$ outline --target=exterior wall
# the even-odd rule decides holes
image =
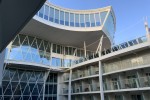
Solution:
[[[2,83],[2,88],[0,88],[0,100],[8,100],[12,99],[17,100],[57,100],[57,73],[55,72],[48,73],[48,71],[44,70],[26,69],[12,68],[16,65],[9,65],[5,67]]]
[[[6,50],[7,49],[3,50],[2,54],[1,52],[0,55],[0,88],[2,84],[3,69],[4,67],[3,68],[4,64],[4,62]]]
[[[115,58],[111,57],[107,58],[104,57],[110,54],[103,55],[95,59],[96,58],[85,60],[71,67],[72,73],[71,81],[71,85],[72,89],[71,93],[63,93],[59,95],[71,95],[71,100],[121,100],[148,100],[149,87],[150,87],[149,83],[150,67],[149,69],[150,63],[149,59],[150,57],[149,46],[148,42],[142,42],[144,43],[134,45],[123,49],[126,50],[133,48],[135,49],[132,49],[137,51],[125,53],[123,55],[119,54],[115,55]],[[144,44],[148,45],[141,48],[143,49],[138,49],[134,48],[138,45],[138,48]],[[64,80],[62,84],[70,85],[69,84],[65,84],[69,82]],[[120,51],[115,51],[114,54],[118,52]],[[98,65],[99,61],[102,64]],[[63,74],[67,76],[69,75],[67,74]],[[70,100],[66,98],[65,100]],[[102,74],[99,72],[102,71]],[[102,79],[100,78],[101,76],[102,75]],[[97,65],[97,69],[96,67],[95,65]],[[89,96],[85,95],[88,94]],[[97,59],[100,58],[99,60]],[[101,80],[103,81],[98,81]],[[99,88],[96,87],[98,86]]]

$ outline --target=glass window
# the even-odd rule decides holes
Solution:
[[[89,14],[85,14],[85,19],[86,27],[90,27],[90,23]]]
[[[59,45],[57,45],[57,53],[60,54],[61,54],[61,46]]]
[[[72,48],[73,47],[69,47],[69,55],[73,55]]]
[[[50,7],[50,13],[49,20],[53,22],[54,20],[54,8]]]
[[[103,23],[106,17],[107,13],[108,12],[102,12],[100,13],[101,17],[101,23]]]
[[[82,14],[80,14],[80,23],[81,27],[85,27],[84,15]]]
[[[114,20],[112,15],[111,12],[106,20],[105,25],[104,25],[107,29],[108,33],[109,31],[109,35],[112,39],[113,38],[115,31],[115,29]]]
[[[74,26],[74,14],[72,13],[70,13],[70,26]]]
[[[53,44],[53,51],[55,54],[56,52],[57,54],[56,49],[57,51],[56,44]]]
[[[65,47],[65,55],[66,55],[70,54],[68,52],[68,47]]]
[[[60,11],[60,24],[63,25],[64,25],[64,12],[62,11]]]
[[[64,65],[62,66],[66,67],[70,67],[71,65],[71,60],[69,59],[64,59]]]
[[[61,67],[61,59],[59,58],[52,57],[52,66],[55,67]]]
[[[55,9],[55,23],[59,23],[59,10]]]
[[[39,11],[39,17],[43,18],[44,6],[42,6],[42,7]]]
[[[100,26],[100,18],[99,13],[97,13],[95,14],[96,26]]]
[[[79,27],[79,14],[75,14],[75,26],[78,27]]]
[[[65,12],[65,25],[68,26],[69,26],[69,13],[67,12]]]
[[[77,56],[80,57],[81,57],[80,51],[81,50],[77,49]]]
[[[94,14],[90,14],[91,27],[95,27],[95,21]]]
[[[49,8],[46,4],[45,6],[45,10],[44,19],[48,20]]]

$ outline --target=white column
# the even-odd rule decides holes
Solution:
[[[102,71],[102,64],[100,60],[99,62],[99,76],[100,88],[100,92],[101,100],[104,100],[104,96],[103,85],[103,81],[102,76],[103,72]]]
[[[84,40],[84,55],[86,58],[87,53],[86,55],[86,44]]]
[[[44,100],[45,96],[45,93],[46,81],[50,72],[49,70],[47,73],[46,71],[44,77],[44,81],[43,94],[43,100]]]
[[[71,83],[72,73],[72,69],[70,69],[69,82],[68,91],[69,89],[68,94],[68,100],[71,100]]]

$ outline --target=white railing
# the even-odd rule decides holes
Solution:
[[[125,69],[134,68],[145,65],[149,65],[150,64],[150,60],[149,57],[150,59],[150,54],[142,54],[141,56],[135,57],[131,57],[127,59],[124,59],[111,62],[105,63],[104,62],[103,71],[105,73],[116,71],[117,71]]]
[[[103,87],[105,91],[110,90],[115,90],[128,89],[139,88],[150,87],[150,77],[142,77],[138,78],[126,79],[115,81],[104,82],[104,86],[103,84],[104,87]]]

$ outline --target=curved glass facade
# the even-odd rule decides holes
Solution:
[[[84,11],[82,10],[71,10],[57,7],[48,3],[45,3],[41,9],[40,9],[36,15],[37,16],[41,18],[50,22],[50,23],[53,22],[53,23],[70,27],[89,28],[92,27],[99,27],[103,25],[107,31],[107,33],[106,33],[112,43],[115,31],[115,19],[113,15],[113,11],[111,11],[111,7],[109,7],[105,9],[89,10]]]
[[[106,16],[104,18],[103,13],[103,12],[98,11],[94,13],[95,12],[89,13],[83,13],[67,11],[60,10],[57,8],[50,6],[52,5],[48,6],[48,4],[45,4],[39,11],[36,15],[48,21],[56,23],[62,25],[73,27],[94,27],[101,26],[103,24],[103,20],[104,20]],[[102,14],[102,18],[101,16]]]
[[[9,68],[10,66],[4,70],[4,75],[2,81],[2,87],[0,89],[0,100],[57,100],[57,73],[49,73],[48,77],[47,78],[45,77],[47,72],[45,71],[44,71],[28,70],[23,69]],[[11,67],[13,67],[12,65]]]
[[[20,61],[34,63],[45,65],[51,66],[54,67],[70,67],[73,60],[75,59],[69,59],[57,56],[51,56],[53,55],[51,54],[56,55],[54,54],[63,56],[61,55],[67,55],[71,57],[82,57],[84,56],[84,52],[83,49],[80,49],[75,47],[71,47],[59,45],[51,43],[47,41],[43,40],[42,39],[30,36],[20,34],[16,36],[14,40],[13,40],[10,48],[7,48],[6,59],[18,61]],[[87,55],[90,55],[94,52],[88,51],[87,50]]]
[[[113,38],[115,31],[115,26],[114,28],[115,25],[113,17],[111,11],[108,16],[104,25],[106,28],[111,38],[112,37]],[[102,15],[105,16],[105,14]]]

